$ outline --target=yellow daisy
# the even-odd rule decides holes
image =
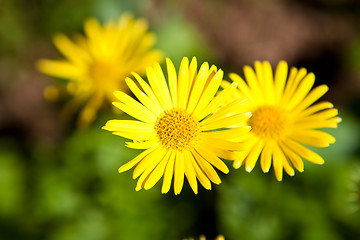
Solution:
[[[163,175],[162,193],[167,193],[171,186],[172,178],[174,178],[174,194],[179,194],[182,189],[185,175],[195,195],[198,191],[197,179],[205,189],[211,189],[211,182],[219,185],[221,181],[214,167],[224,173],[228,173],[228,166],[219,158],[231,159],[233,151],[238,151],[243,148],[241,144],[230,140],[251,130],[245,123],[252,114],[242,111],[244,99],[237,100],[227,105],[223,104],[232,96],[231,92],[236,88],[236,83],[232,84],[221,92],[215,95],[222,81],[223,71],[217,69],[214,65],[209,68],[208,62],[203,63],[197,72],[197,58],[193,58],[190,64],[188,58],[183,58],[178,75],[173,64],[170,59],[166,59],[168,84],[159,63],[145,69],[150,86],[137,74],[133,72],[136,82],[129,78],[125,80],[128,86],[139,101],[135,100],[123,92],[117,90],[114,94],[120,102],[112,103],[124,112],[139,120],[109,120],[103,128],[112,132],[117,135],[133,140],[132,142],[127,142],[127,147],[137,149],[147,149],[139,155],[119,168],[120,173],[128,170],[135,166],[133,174],[134,179],[139,178],[137,183],[136,190],[152,188]],[[243,127],[228,128],[238,122],[244,122]]]
[[[294,175],[294,167],[301,172],[305,169],[302,158],[317,164],[324,164],[324,159],[301,144],[317,147],[326,147],[335,142],[334,137],[317,129],[324,128],[336,128],[341,119],[337,116],[339,111],[329,102],[323,102],[311,105],[328,91],[327,85],[321,85],[311,90],[315,80],[315,75],[303,68],[299,69],[292,67],[288,76],[288,64],[282,60],[278,65],[274,76],[269,62],[264,62],[255,62],[255,71],[249,66],[244,66],[244,71],[246,82],[237,74],[230,74],[230,78],[238,84],[238,89],[235,93],[236,97],[248,97],[248,111],[252,112],[252,117],[247,121],[252,129],[247,136],[237,139],[248,142],[246,151],[238,152],[236,159],[233,163],[234,168],[239,168],[243,163],[247,172],[251,172],[260,157],[260,164],[263,172],[268,172],[272,162],[277,180],[281,181],[283,176],[283,168],[290,176]]]
[[[70,80],[67,86],[67,91],[75,97],[71,103],[72,107],[86,104],[80,113],[79,120],[79,124],[86,124],[93,121],[99,108],[103,103],[106,98],[111,102],[113,97],[113,89],[118,89],[125,90],[124,78],[134,71],[141,74],[145,72],[146,67],[162,59],[162,54],[158,51],[149,49],[153,46],[156,37],[151,33],[147,32],[148,25],[144,19],[136,20],[130,15],[126,14],[121,17],[118,21],[109,21],[102,27],[96,19],[92,18],[85,21],[84,28],[86,36],[77,35],[72,42],[65,34],[59,34],[54,37],[53,41],[58,50],[67,58],[63,60],[40,60],[38,63],[38,69],[42,72],[49,75]],[[44,93],[48,96],[48,90]]]

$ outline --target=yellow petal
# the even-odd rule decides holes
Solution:
[[[208,85],[205,89],[202,95],[199,100],[199,102],[195,109],[193,113],[194,116],[198,116],[204,109],[214,97],[214,96],[219,88],[222,80],[223,75],[223,71],[221,70],[219,70],[214,76],[211,80]]]
[[[188,58],[184,57],[181,62],[178,77],[178,90],[177,94],[178,98],[178,102],[177,106],[183,109],[185,109],[187,105],[188,98],[189,92],[189,62]]]
[[[329,128],[336,128],[339,122],[341,122],[342,119],[339,117],[335,117],[330,119],[324,120],[318,120],[304,121],[299,123],[295,123],[298,130],[305,129],[310,129]]]
[[[236,89],[237,85],[237,83],[233,83],[230,85],[225,89],[216,95],[210,102],[196,118],[200,120],[211,114],[215,114],[222,109],[228,105],[228,103],[233,101],[233,100],[232,96]],[[237,109],[237,112],[243,112],[240,107],[240,109]]]
[[[242,164],[243,164],[246,157],[248,156],[250,148],[249,149],[249,150],[239,152],[235,152],[235,157],[234,157],[235,159],[233,163],[233,167],[236,169],[240,168]]]
[[[207,131],[219,129],[234,126],[232,125],[236,125],[240,123],[244,123],[245,124],[247,120],[251,117],[251,113],[249,112],[245,112],[247,113],[243,113],[235,115],[222,118],[215,121],[207,121],[207,124],[205,125],[200,122],[200,125],[201,131]]]
[[[236,114],[241,113],[247,112],[245,108],[246,108],[247,103],[247,99],[241,98],[240,98],[226,105],[219,109],[214,113],[205,118],[203,121],[201,121],[201,125],[204,125],[212,121],[215,121],[224,117]],[[201,117],[197,116],[198,120],[199,118],[201,119]]]
[[[303,172],[304,170],[304,164],[300,156],[295,153],[281,142],[280,145],[281,149],[283,150],[285,154],[291,161],[291,162],[294,166],[299,172]]]
[[[254,71],[250,66],[245,66],[244,69],[245,78],[247,82],[254,100],[255,102],[259,104],[263,104],[265,101],[264,97],[264,93],[260,88],[258,80]]]
[[[245,161],[245,169],[247,172],[251,172],[255,165],[259,157],[261,152],[263,149],[264,145],[264,141],[258,141],[250,151],[250,152]]]
[[[247,126],[243,127],[239,127],[231,129],[223,130],[208,132],[203,132],[204,136],[208,138],[212,138],[227,139],[231,140],[237,138],[240,134],[240,136],[245,134],[249,132],[251,129],[251,127]]]
[[[145,133],[137,132],[119,131],[113,131],[112,134],[123,137],[129,139],[137,141],[145,141],[154,139],[156,135],[153,133]],[[105,127],[104,127],[101,129],[110,130]]]
[[[148,169],[149,170],[153,170],[157,164],[161,161],[166,153],[162,148],[163,147],[158,147],[152,152],[151,152],[140,161],[135,168],[133,172],[133,179],[135,179],[141,175],[142,173]],[[152,171],[148,171],[148,175],[150,172]]]
[[[164,100],[169,108],[173,108],[172,100],[170,94],[169,89],[167,84],[162,70],[159,64],[160,63],[155,63],[153,69],[155,73],[157,80],[158,86]]]
[[[146,67],[146,74],[151,87],[156,97],[160,103],[164,110],[168,110],[172,108],[172,104],[167,87],[163,85],[163,81],[160,77],[160,80],[156,74],[154,69],[150,67]]]
[[[324,162],[323,158],[317,154],[298,143],[290,139],[285,140],[287,141],[283,141],[283,144],[290,149],[295,153],[309,161],[318,164],[323,164]]]
[[[331,108],[333,109],[327,109],[325,110],[311,115],[303,118],[297,121],[297,123],[310,122],[312,122],[330,119],[338,115],[338,110],[335,108]]]
[[[288,159],[284,156],[285,161],[283,161],[283,165],[284,169],[288,175],[293,176],[294,176],[295,172]]]
[[[257,103],[256,102],[253,95],[251,89],[250,91],[249,87],[242,78],[238,75],[234,73],[230,73],[232,74],[229,74],[230,79],[238,84],[238,90],[240,94],[239,95],[248,99],[253,104]]]
[[[163,176],[165,169],[166,166],[169,161],[169,160],[171,153],[169,150],[160,162],[150,174],[147,180],[145,181],[144,185],[144,189],[147,190],[153,187],[160,179]]]
[[[276,142],[273,146],[273,165],[275,173],[275,175],[278,181],[282,181],[283,173],[284,160],[285,162],[286,160],[286,159],[283,153],[279,147],[277,143]]]
[[[209,146],[213,146],[221,149],[228,150],[237,151],[241,151],[247,148],[247,146],[243,143],[230,141],[225,139],[213,138],[207,138],[207,137],[203,140],[205,145]]]
[[[174,166],[176,153],[175,151],[171,151],[170,154],[169,159],[166,166],[164,174],[163,183],[161,191],[164,194],[168,192],[170,190],[172,178],[174,170]]]
[[[193,161],[191,161],[192,164],[196,173],[196,176],[199,181],[204,188],[208,190],[211,190],[211,183],[207,176],[204,173],[199,166],[197,162],[191,152],[190,153],[193,157]]]
[[[300,104],[295,107],[292,111],[295,113],[299,113],[303,116],[304,112],[300,113],[302,111],[312,104],[325,94],[328,90],[328,87],[325,85],[320,85],[312,90],[301,102]],[[333,107],[332,105],[331,107]],[[328,106],[327,108],[329,108]]]
[[[299,84],[307,74],[307,70],[303,68],[302,67],[299,71],[294,67],[292,68],[291,68],[288,81],[285,88],[283,96],[280,102],[289,102],[293,96],[297,89]]]
[[[335,142],[335,138],[329,134],[322,131],[314,130],[302,130],[300,131],[296,131],[292,133],[291,133],[290,137],[295,140],[304,144],[313,146],[318,147],[328,147],[329,145],[330,144]]]
[[[99,22],[94,18],[90,18],[85,21],[84,27],[86,35],[88,36],[91,41],[97,41],[95,40],[99,37],[97,36],[101,36],[100,31],[100,27],[101,29]]]
[[[120,110],[137,119],[150,124],[154,124],[155,120],[156,120],[156,116],[153,113],[149,115],[148,114],[141,111],[140,111],[132,106],[127,105],[120,102],[113,102],[112,104],[116,107],[120,109]],[[153,117],[155,116],[155,118]],[[152,115],[154,116],[151,116]]]
[[[151,147],[152,147],[158,143],[158,141],[154,139],[151,139],[151,140],[139,142],[126,142],[126,147],[134,149],[147,149]]]
[[[184,160],[185,166],[185,175],[194,193],[197,194],[198,192],[198,187],[196,177],[196,173],[192,162],[195,161],[195,160],[190,152],[186,151],[184,151],[185,156]]]
[[[321,102],[316,104],[315,104],[312,106],[303,111],[296,116],[300,119],[301,118],[303,118],[309,116],[317,112],[327,109],[333,108],[335,106],[332,103],[328,102]],[[298,107],[296,110],[299,109]]]
[[[152,147],[141,153],[133,159],[120,167],[118,170],[119,173],[125,172],[133,167],[141,161],[149,154],[156,150],[158,147],[158,145]]]
[[[264,61],[260,66],[262,71],[262,83],[263,87],[268,104],[274,104],[275,102],[274,84],[272,68],[269,62],[268,61]],[[259,77],[259,75],[260,71],[258,74],[258,79]]]
[[[159,116],[163,111],[163,109],[156,103],[158,102],[153,102],[145,93],[140,90],[132,79],[128,78],[126,78],[125,81],[127,85],[128,85],[130,89],[141,103],[147,108],[151,111],[157,116]]]
[[[83,69],[71,63],[66,61],[44,60],[40,60],[37,64],[38,69],[43,73],[47,74],[51,76],[68,79],[77,80],[81,80],[85,74],[85,69]]]
[[[195,151],[191,151],[193,155],[196,160],[197,164],[199,165],[202,170],[210,180],[216,184],[220,184],[221,182],[221,181],[218,175],[212,166],[200,155]]]
[[[192,113],[197,105],[200,97],[203,92],[207,79],[209,71],[209,64],[206,62],[204,62],[201,66],[199,70],[198,74],[194,82],[194,85],[191,92],[187,109],[190,113]]]
[[[174,191],[175,195],[181,194],[180,193],[181,191],[183,186],[184,180],[185,163],[184,162],[184,154],[181,152],[177,151],[176,154],[175,162],[174,177]]]
[[[136,73],[134,72],[132,72],[132,74],[138,82],[144,91],[154,103],[162,108],[162,106],[156,97],[153,91],[149,85]]]
[[[58,34],[54,36],[53,41],[55,45],[64,56],[65,56],[74,63],[76,64],[83,65],[90,62],[91,60],[89,54],[81,48],[72,42],[66,35],[62,34]]]
[[[260,164],[263,172],[265,173],[269,172],[270,166],[271,166],[273,150],[273,141],[266,141],[262,152],[260,158]]]
[[[193,84],[193,83],[197,75],[197,60],[195,56],[194,56],[191,61],[189,67],[189,77],[188,88],[190,94]],[[188,97],[189,99],[189,95],[188,93]]]
[[[147,123],[142,122],[133,120],[108,120],[103,128],[103,129],[111,131],[124,131],[137,132],[150,133],[154,133],[154,130],[153,125],[151,125]]]
[[[169,85],[170,89],[171,96],[172,98],[173,106],[175,107],[179,106],[177,104],[177,77],[176,70],[173,63],[172,62],[169,58],[166,58],[166,62],[167,68]]]
[[[303,101],[306,96],[307,96],[313,85],[315,81],[315,76],[313,73],[309,73],[301,82],[297,88],[295,93],[294,93],[292,97],[289,101],[286,106],[286,109],[292,110],[295,107],[300,103],[301,104],[303,104]]]
[[[288,72],[288,64],[284,61],[280,61],[276,69],[275,74],[274,87],[276,102],[279,102],[282,96],[284,89]]]
[[[229,170],[225,163],[221,160],[208,149],[206,148],[209,146],[202,146],[200,143],[195,150],[201,156],[208,162],[224,173],[226,174],[230,171]]]

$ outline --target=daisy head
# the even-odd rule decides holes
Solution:
[[[119,89],[125,91],[126,87],[124,80],[133,71],[143,74],[147,66],[162,59],[161,52],[151,49],[155,41],[155,36],[147,31],[147,22],[143,19],[135,20],[130,14],[126,14],[115,21],[110,21],[103,25],[93,18],[86,20],[84,26],[85,36],[77,35],[72,41],[65,34],[58,34],[54,36],[53,41],[57,49],[63,54],[65,58],[60,60],[40,60],[38,63],[38,69],[42,72],[48,75],[68,80],[67,90],[74,98],[67,108],[76,109],[82,105],[84,105],[79,115],[79,125],[85,125],[93,121],[96,116],[97,111],[106,100],[112,101],[113,97],[113,89]],[[45,91],[45,96],[49,95],[49,89],[54,90],[54,88],[50,88]]]
[[[283,176],[283,168],[288,175],[294,175],[294,168],[301,172],[305,169],[302,159],[318,164],[324,164],[323,158],[314,152],[308,149],[305,145],[317,147],[326,147],[335,142],[335,138],[319,129],[326,128],[336,128],[341,120],[338,116],[338,110],[329,102],[314,103],[329,90],[326,84],[313,88],[315,77],[314,73],[309,73],[303,68],[299,69],[292,67],[288,75],[288,64],[282,60],[278,65],[274,75],[270,63],[266,62],[255,62],[255,71],[249,66],[244,66],[244,79],[236,74],[229,74],[232,81],[238,84],[238,88],[235,92],[235,98],[248,98],[248,111],[252,112],[252,116],[247,122],[252,128],[248,135],[238,138],[248,143],[245,151],[239,152],[233,164],[236,169],[245,164],[246,171],[251,172],[259,158],[263,172],[268,172],[272,164],[277,180],[281,181]],[[225,83],[225,87],[231,83]]]
[[[138,120],[109,120],[103,128],[110,131],[114,134],[130,139],[126,146],[135,149],[144,149],[144,151],[132,160],[120,167],[118,172],[123,172],[134,167],[133,178],[139,178],[137,183],[136,190],[152,188],[163,175],[162,193],[168,193],[173,178],[175,194],[179,194],[182,189],[185,175],[194,193],[198,192],[198,180],[205,189],[211,189],[211,182],[219,185],[221,181],[214,167],[224,173],[228,173],[228,168],[221,158],[232,160],[234,151],[243,150],[243,145],[232,140],[237,137],[247,133],[251,129],[245,124],[251,114],[244,110],[244,99],[240,98],[227,105],[238,83],[231,84],[221,92],[216,94],[222,81],[223,71],[217,69],[214,65],[210,67],[207,62],[203,63],[198,71],[196,57],[189,63],[188,58],[183,58],[177,73],[171,59],[166,59],[167,69],[167,81],[158,62],[145,70],[149,84],[142,79],[137,73],[133,73],[135,80],[127,77],[125,81],[137,99],[137,101],[120,90],[114,93],[119,101],[113,103],[116,107]],[[240,126],[233,127],[239,123],[244,123]]]

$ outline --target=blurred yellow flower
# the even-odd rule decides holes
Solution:
[[[234,168],[239,168],[243,163],[247,172],[252,171],[260,155],[260,164],[263,172],[268,172],[272,162],[277,180],[281,182],[284,168],[288,175],[294,175],[294,167],[301,172],[305,169],[302,158],[317,164],[324,164],[324,159],[301,144],[319,147],[326,147],[335,142],[334,137],[317,129],[324,128],[336,128],[341,119],[337,116],[339,111],[329,102],[323,102],[311,105],[328,91],[327,85],[321,85],[311,90],[315,80],[314,73],[308,73],[305,68],[298,69],[292,68],[288,77],[288,64],[282,60],[278,65],[274,76],[269,62],[264,62],[255,62],[255,71],[249,66],[244,66],[244,71],[246,82],[237,74],[230,74],[230,78],[238,84],[238,89],[235,93],[237,97],[244,97],[249,99],[248,110],[253,113],[248,122],[252,129],[246,136],[237,139],[248,143],[246,151],[238,152],[237,157],[233,164]]]
[[[211,182],[219,185],[221,181],[213,166],[225,173],[229,171],[227,166],[219,157],[231,160],[233,151],[240,150],[244,148],[242,144],[231,141],[235,137],[247,133],[251,128],[244,125],[251,114],[241,111],[244,104],[244,99],[237,100],[228,105],[224,105],[232,95],[232,91],[236,88],[236,82],[215,96],[222,81],[223,71],[217,69],[214,65],[210,67],[207,62],[203,63],[197,72],[197,58],[193,58],[190,64],[188,58],[183,58],[178,75],[171,60],[166,58],[167,67],[168,85],[159,63],[145,69],[150,86],[137,74],[133,73],[137,83],[126,77],[126,83],[140,102],[139,102],[119,90],[113,94],[121,101],[112,103],[121,110],[139,120],[109,120],[103,128],[112,132],[117,135],[133,140],[132,142],[127,142],[127,147],[146,150],[129,162],[119,168],[119,172],[124,172],[136,166],[133,173],[134,180],[140,176],[137,183],[136,190],[152,188],[163,175],[162,193],[167,193],[170,189],[173,176],[174,176],[174,194],[179,194],[182,189],[185,175],[194,193],[197,194],[198,190],[197,179],[205,189],[211,189]],[[244,122],[243,126],[234,128],[228,128],[238,122]],[[235,109],[240,113],[234,113]]]
[[[217,240],[225,240],[225,237],[223,235],[219,235],[214,239]],[[206,236],[204,235],[200,235],[199,240],[206,240]],[[196,240],[193,238],[189,238],[187,239],[182,239],[185,240]]]
[[[127,90],[123,80],[133,71],[137,72],[141,74],[145,72],[146,67],[161,60],[162,56],[160,52],[155,50],[150,49],[155,42],[155,36],[151,33],[147,32],[148,25],[144,19],[135,20],[131,15],[125,14],[117,21],[109,21],[102,27],[96,19],[92,18],[85,21],[84,28],[86,37],[78,34],[73,41],[63,34],[59,34],[54,37],[53,41],[58,50],[67,58],[63,60],[40,60],[38,63],[38,69],[42,72],[49,75],[70,80],[67,86],[68,92],[74,96],[74,100],[68,104],[75,108],[79,105],[85,105],[81,111],[79,117],[79,125],[85,125],[94,120],[98,110],[107,98],[110,102],[114,99],[112,94],[115,89]],[[48,95],[54,92],[52,88],[51,91],[46,90],[45,95],[49,98],[53,97]]]

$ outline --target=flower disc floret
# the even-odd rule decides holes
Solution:
[[[185,111],[181,109],[171,109],[173,110],[166,111],[157,120],[154,126],[154,128],[161,144],[168,149],[172,149],[181,151],[185,149],[190,150],[199,140],[200,130],[199,123],[191,116]]]
[[[283,137],[285,134],[289,124],[287,115],[283,110],[278,107],[274,106],[262,106],[257,109],[253,112],[251,117],[248,122],[249,126],[251,126],[253,134],[254,134],[264,139],[277,139]]]

